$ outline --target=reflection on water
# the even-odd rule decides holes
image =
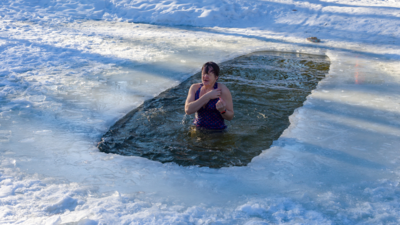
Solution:
[[[329,70],[329,58],[321,56],[291,53],[267,52],[257,52],[220,64],[221,72],[219,81],[225,84],[232,92],[235,116],[232,121],[226,123],[229,127],[223,132],[199,130],[191,126],[194,116],[186,116],[184,112],[184,106],[188,90],[191,84],[200,82],[201,74],[196,74],[181,84],[162,93],[158,96],[145,102],[143,105],[132,111],[110,128],[99,144],[100,151],[125,155],[135,155],[162,162],[174,162],[182,166],[196,165],[217,168],[228,166],[245,166],[256,156],[271,145],[289,125],[288,117],[293,113],[295,109],[301,106],[310,93]]]

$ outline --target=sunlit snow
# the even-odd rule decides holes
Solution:
[[[400,155],[397,150],[400,143],[400,75],[399,71],[400,47],[400,4],[397,0],[327,1],[277,1],[227,1],[185,0],[170,1],[132,0],[111,1],[79,0],[64,1],[48,0],[5,0],[0,3],[0,162],[0,224],[7,224],[180,224],[356,224],[395,224],[400,222]],[[221,62],[252,52],[265,50],[327,55],[331,62],[329,74],[323,79],[301,107],[290,117],[291,125],[271,147],[255,158],[248,166],[216,169],[194,167],[181,167],[173,163],[162,164],[144,158],[101,153],[96,147],[97,142],[113,123],[144,101],[177,84],[199,71],[205,61]],[[309,36],[317,36],[323,42],[316,44],[305,41]]]

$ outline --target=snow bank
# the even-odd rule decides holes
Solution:
[[[400,15],[398,11],[399,1],[360,1],[356,2],[340,1],[323,1],[313,0],[307,1],[280,0],[271,1],[225,0],[219,1],[197,0],[154,1],[150,0],[74,0],[69,1],[47,0],[30,1],[26,0],[7,0],[2,2],[2,18],[6,19],[23,21],[25,20],[48,23],[61,22],[70,22],[80,19],[126,21],[140,23],[150,23],[168,25],[213,26],[243,28],[252,28],[271,30],[276,29],[290,33],[295,31],[296,35],[312,30],[316,33],[329,34],[329,38],[344,39],[351,41],[356,41],[360,34],[368,35],[370,40],[376,44],[387,43],[388,39],[395,42],[399,34],[398,28]]]

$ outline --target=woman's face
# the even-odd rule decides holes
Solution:
[[[202,74],[202,82],[204,86],[207,86],[212,85],[217,81],[217,77],[214,72],[213,67],[209,66],[208,67],[208,73],[204,72],[206,71],[206,68],[203,69]]]

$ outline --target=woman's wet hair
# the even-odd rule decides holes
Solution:
[[[215,76],[219,76],[220,69],[219,66],[215,63],[210,61],[210,62],[205,63],[202,67],[202,72],[206,73],[206,75],[209,71],[209,70],[210,65],[213,69]]]

